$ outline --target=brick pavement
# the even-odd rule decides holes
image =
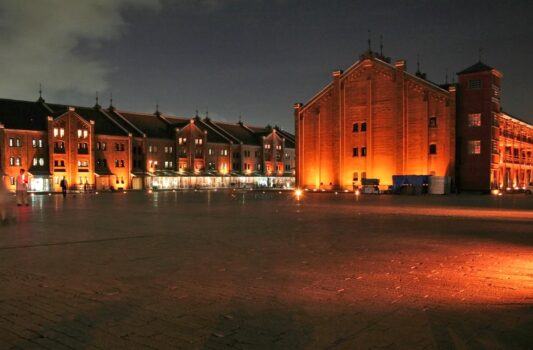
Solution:
[[[499,204],[501,217],[483,215],[494,210],[491,202],[470,203],[478,199],[464,198],[470,209],[463,217],[455,199],[408,198],[366,197],[355,203],[354,198],[329,195],[308,196],[298,204],[285,194],[261,195],[194,192],[182,193],[167,192],[152,196],[136,193],[62,199],[58,196],[33,198],[33,208],[20,208],[17,225],[0,228],[0,344],[7,349],[369,349],[528,348],[533,341],[533,264],[530,203],[518,198]],[[394,207],[411,208],[412,215],[394,211]],[[431,213],[419,212],[429,201],[433,204]],[[459,211],[456,217],[446,215],[452,207]]]

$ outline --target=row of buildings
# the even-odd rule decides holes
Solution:
[[[111,105],[104,109],[97,102],[92,108],[48,103],[40,96],[37,101],[27,101],[0,99],[0,170],[5,185],[10,189],[15,189],[15,178],[22,167],[30,173],[30,191],[60,191],[60,180],[65,178],[72,189],[86,189],[109,190],[155,188],[164,189],[210,187],[292,187],[294,183],[295,153],[295,140],[293,135],[277,127],[258,127],[246,125],[241,122],[235,124],[218,122],[206,117],[181,118],[161,113],[158,108],[154,114],[122,111]]]
[[[533,126],[503,111],[500,101],[502,72],[479,61],[458,74],[458,83],[439,85],[431,82],[418,70],[414,75],[406,71],[406,60],[399,60],[392,64],[389,58],[369,50],[355,63],[344,72],[339,70],[333,72],[332,81],[305,104],[297,103],[294,107],[296,139],[296,184],[304,188],[350,189],[361,184],[363,178],[379,179],[382,185],[392,185],[392,175],[432,175],[449,177],[456,188],[463,190],[487,191],[491,189],[520,188],[533,181]]]

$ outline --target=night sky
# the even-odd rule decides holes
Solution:
[[[533,72],[530,68],[533,57],[533,26],[529,21],[533,12],[533,1],[444,1],[269,0],[167,0],[95,0],[91,1],[44,0],[40,1],[0,1],[0,75],[0,97],[37,100],[39,83],[43,83],[43,96],[48,102],[94,105],[95,91],[99,91],[101,105],[106,107],[112,91],[116,108],[153,113],[156,103],[162,112],[182,116],[193,116],[197,105],[202,117],[209,108],[209,115],[215,119],[236,122],[241,114],[244,123],[260,125],[275,124],[293,131],[292,105],[296,102],[305,102],[331,80],[331,70],[348,68],[367,47],[368,29],[371,33],[373,50],[379,50],[379,35],[383,36],[384,54],[395,60],[402,58],[408,61],[408,70],[414,73],[418,54],[421,68],[432,82],[443,83],[448,69],[451,82],[455,73],[477,62],[480,48],[483,62],[503,71],[502,106],[508,113],[533,123]]]

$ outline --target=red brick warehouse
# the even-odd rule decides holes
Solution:
[[[428,80],[419,70],[414,74],[407,73],[405,60],[397,60],[393,66],[388,58],[369,50],[362,55],[358,61],[345,71],[334,71],[332,81],[305,104],[295,103],[295,125],[297,149],[296,185],[303,188],[349,189],[360,185],[363,178],[377,178],[383,186],[392,185],[392,175],[423,175],[446,176],[458,187],[465,190],[487,191],[493,188],[522,187],[532,181],[532,126],[503,112],[500,107],[500,72],[480,62],[459,73],[459,84],[438,85]]]

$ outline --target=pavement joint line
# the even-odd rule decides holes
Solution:
[[[68,241],[48,243],[35,244],[15,246],[4,246],[0,247],[0,250],[23,249],[28,248],[35,248],[53,246],[58,246],[71,245],[82,244],[101,243],[105,242],[125,240],[136,239],[142,239],[155,237],[160,235],[154,234],[156,235],[146,235],[130,236],[126,236],[111,238],[106,238],[90,240]]]

